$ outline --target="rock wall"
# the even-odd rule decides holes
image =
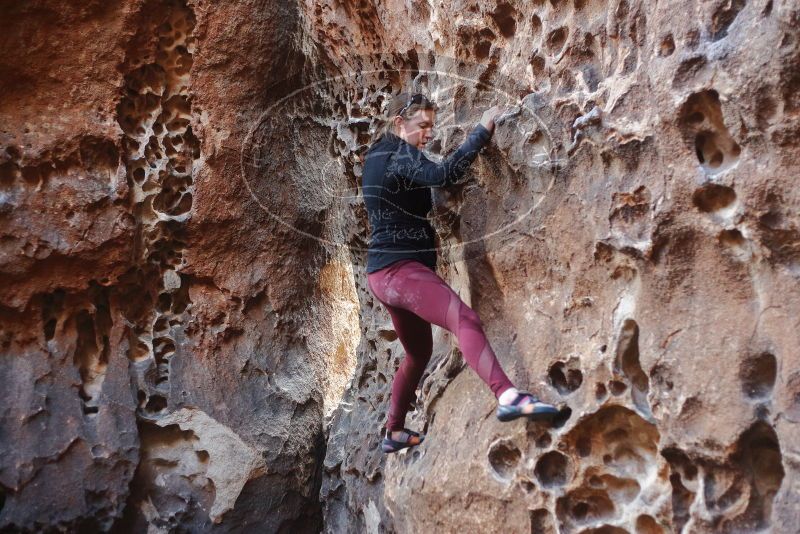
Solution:
[[[435,151],[448,152],[493,101],[518,105],[516,115],[498,127],[492,144],[474,165],[471,184],[436,196],[443,274],[479,313],[495,349],[514,381],[565,407],[555,425],[497,422],[491,393],[463,363],[452,336],[436,328],[434,355],[408,423],[429,436],[420,448],[385,457],[378,448],[391,379],[404,352],[385,311],[366,289],[362,263],[355,273],[362,314],[362,337],[354,379],[331,423],[322,493],[326,532],[639,532],[790,532],[796,530],[798,488],[798,285],[800,250],[797,175],[800,53],[797,3],[765,1],[654,2],[549,0],[526,3],[491,2],[383,3],[374,9],[328,3],[308,10],[315,37],[335,51],[341,70],[411,69],[377,81],[371,91],[413,87],[430,92],[442,105]],[[385,62],[342,54],[343,46],[390,56]]]
[[[795,183],[800,142],[800,9],[788,0],[724,0],[659,3],[624,0],[333,2],[133,0],[74,2],[39,0],[0,7],[0,380],[0,530],[363,532],[792,532],[797,521],[800,375],[797,370],[800,260],[800,201]],[[425,90],[441,104],[433,154],[450,152],[487,107],[497,102],[516,106],[461,186],[435,192],[434,224],[441,238],[440,272],[480,315],[492,344],[513,381],[565,407],[555,425],[496,422],[492,395],[464,363],[451,334],[435,328],[434,353],[408,424],[429,434],[423,447],[388,457],[378,451],[391,380],[404,352],[387,314],[367,290],[364,270],[367,227],[359,186],[361,159],[388,96],[402,88]]]
[[[240,177],[242,146],[250,128],[273,102],[308,75],[298,7],[256,1],[227,4],[173,0],[134,0],[111,2],[33,1],[0,6],[0,344],[0,396],[0,531],[232,531],[256,524],[260,531],[319,532],[321,516],[318,497],[324,441],[323,417],[341,393],[354,362],[340,318],[356,312],[353,296],[339,287],[351,268],[311,239],[299,239],[260,210]],[[267,188],[283,179],[269,174],[261,179]],[[263,140],[279,144],[285,135]]]

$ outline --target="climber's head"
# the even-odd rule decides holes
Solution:
[[[428,99],[425,95],[418,93],[400,93],[392,98],[387,110],[389,119],[388,130],[418,149],[422,149],[433,136],[433,129],[437,107],[435,103]]]

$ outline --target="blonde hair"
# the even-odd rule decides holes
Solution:
[[[402,92],[394,95],[387,106],[385,117],[381,119],[382,123],[375,131],[372,138],[373,143],[388,133],[393,133],[394,122],[393,120],[395,116],[400,116],[406,120],[420,110],[429,110],[438,111],[437,105],[425,95],[421,93]]]

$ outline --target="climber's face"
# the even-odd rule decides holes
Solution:
[[[433,129],[436,111],[432,110],[426,110],[422,109],[416,111],[410,118],[395,117],[395,131],[397,135],[408,143],[421,150],[433,138]]]

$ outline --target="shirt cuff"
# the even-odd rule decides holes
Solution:
[[[477,134],[479,139],[485,144],[490,140],[492,136],[492,132],[491,132],[484,126],[479,122],[473,131]]]

